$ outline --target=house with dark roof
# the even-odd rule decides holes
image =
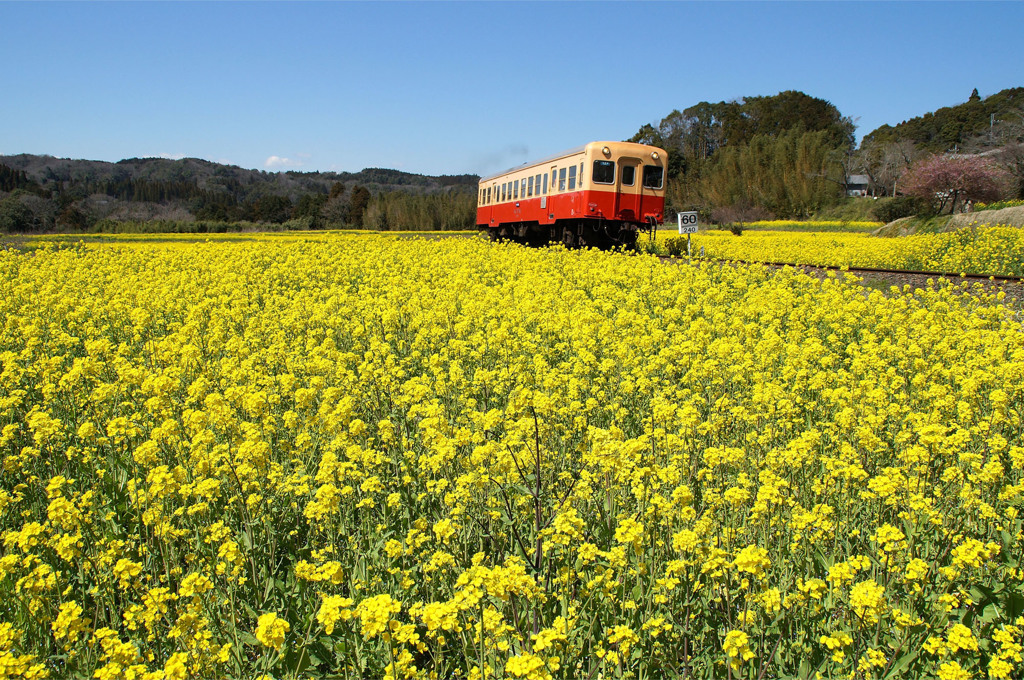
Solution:
[[[846,182],[847,196],[854,197],[863,197],[869,195],[870,176],[866,175],[851,175],[846,177]]]

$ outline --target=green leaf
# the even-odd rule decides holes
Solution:
[[[914,652],[909,652],[901,657],[894,663],[885,677],[888,678],[902,677],[903,673],[912,662],[916,659],[918,654],[915,650]]]
[[[1017,592],[1007,592],[1005,611],[1009,619],[1015,619],[1023,614],[1024,614],[1024,594]]]

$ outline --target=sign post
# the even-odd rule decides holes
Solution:
[[[698,232],[698,213],[695,211],[690,211],[686,212],[681,212],[677,213],[679,234],[687,234],[687,247],[688,257],[692,256],[691,243],[691,235]]]

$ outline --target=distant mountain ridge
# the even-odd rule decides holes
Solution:
[[[172,159],[154,158],[134,158],[113,162],[58,158],[46,155],[20,154],[0,156],[0,163],[14,170],[25,172],[29,179],[46,189],[53,183],[101,183],[140,180],[151,182],[187,182],[204,191],[236,193],[235,199],[242,203],[253,193],[270,193],[286,195],[294,201],[306,192],[328,193],[335,183],[340,182],[347,187],[362,185],[374,193],[382,191],[407,190],[430,193],[452,187],[476,186],[479,176],[470,174],[430,176],[383,168],[367,168],[358,172],[272,172],[245,169],[195,158]]]
[[[474,226],[477,175],[430,176],[383,168],[368,168],[358,172],[268,172],[196,159],[131,158],[116,162],[80,160],[29,154],[0,156],[0,231],[25,232],[53,230],[118,229],[127,223],[163,229],[203,229],[223,227],[192,224],[198,222],[222,224],[259,223],[297,229],[364,227],[387,229],[460,229]]]

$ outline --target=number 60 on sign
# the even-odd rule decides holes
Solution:
[[[690,212],[683,212],[677,213],[678,221],[679,234],[688,234],[697,233],[698,229],[698,214],[695,210]]]

